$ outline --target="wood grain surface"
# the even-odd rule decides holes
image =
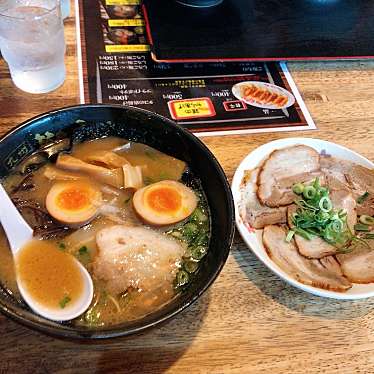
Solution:
[[[53,338],[37,333],[0,315],[0,373],[141,373],[145,374],[172,373],[252,374],[273,373],[279,374],[330,373],[348,374],[357,373],[374,373],[374,299],[359,301],[338,301],[312,296],[287,285],[263,266],[244,244],[237,234],[231,253],[221,274],[209,291],[187,310],[163,326],[138,336],[94,343],[74,342]],[[318,130],[306,132],[213,137],[203,139],[222,164],[230,181],[239,162],[251,151],[261,144],[276,139],[293,136],[308,136],[332,141],[347,146],[374,161],[374,61],[355,61],[354,62],[296,63],[288,64],[293,76],[317,125]],[[12,85],[6,64],[0,60],[0,135],[24,120],[42,112],[79,102],[74,19],[70,17],[66,23],[67,54],[66,61],[68,74],[64,85],[54,92],[46,95],[32,95],[21,92]]]

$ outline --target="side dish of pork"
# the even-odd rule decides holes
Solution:
[[[353,162],[333,157],[323,152],[321,154],[310,146],[299,144],[275,150],[268,155],[257,168],[245,171],[240,186],[240,201],[238,205],[238,213],[245,226],[252,230],[262,230],[262,242],[268,256],[277,266],[294,279],[304,284],[323,289],[339,292],[344,292],[350,289],[354,283],[374,283],[374,171]]]

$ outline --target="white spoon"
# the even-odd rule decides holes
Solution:
[[[93,284],[91,276],[85,268],[79,261],[75,259],[76,263],[82,274],[84,283],[83,287],[83,291],[79,299],[74,302],[67,304],[64,308],[56,309],[44,306],[36,301],[27,291],[23,286],[17,275],[17,283],[21,294],[26,303],[37,313],[42,316],[51,320],[58,321],[65,321],[73,319],[83,313],[89,306],[93,297]],[[23,218],[0,183],[0,221],[7,236],[14,259],[16,260],[18,251],[28,242],[33,238],[33,231]]]

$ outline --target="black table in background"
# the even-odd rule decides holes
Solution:
[[[210,8],[192,8],[181,5],[172,0],[144,0],[145,15],[148,22],[148,33],[151,39],[153,56],[157,61],[212,60],[232,59],[255,60],[270,60],[360,58],[374,57],[374,0],[225,0],[221,5]]]

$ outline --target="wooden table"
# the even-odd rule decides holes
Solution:
[[[237,234],[229,259],[217,281],[193,306],[163,326],[138,336],[90,344],[54,339],[23,327],[0,315],[0,373],[28,373],[69,372],[90,373],[113,372],[153,374],[162,373],[227,373],[244,374],[269,373],[273,374],[308,373],[374,373],[374,299],[359,301],[336,301],[312,296],[287,285],[259,262]],[[365,61],[353,62],[303,63],[288,64],[293,76],[318,127],[318,131],[237,136],[213,137],[203,139],[221,163],[230,179],[242,158],[259,145],[272,140],[292,136],[309,136],[333,141],[344,145],[374,160],[374,62]],[[75,42],[74,18],[66,21],[67,53],[66,59],[68,72],[66,81],[61,88],[47,95],[29,95],[18,90],[12,85],[5,62],[0,61],[0,135],[22,121],[39,113],[63,106],[75,104],[79,101]]]

